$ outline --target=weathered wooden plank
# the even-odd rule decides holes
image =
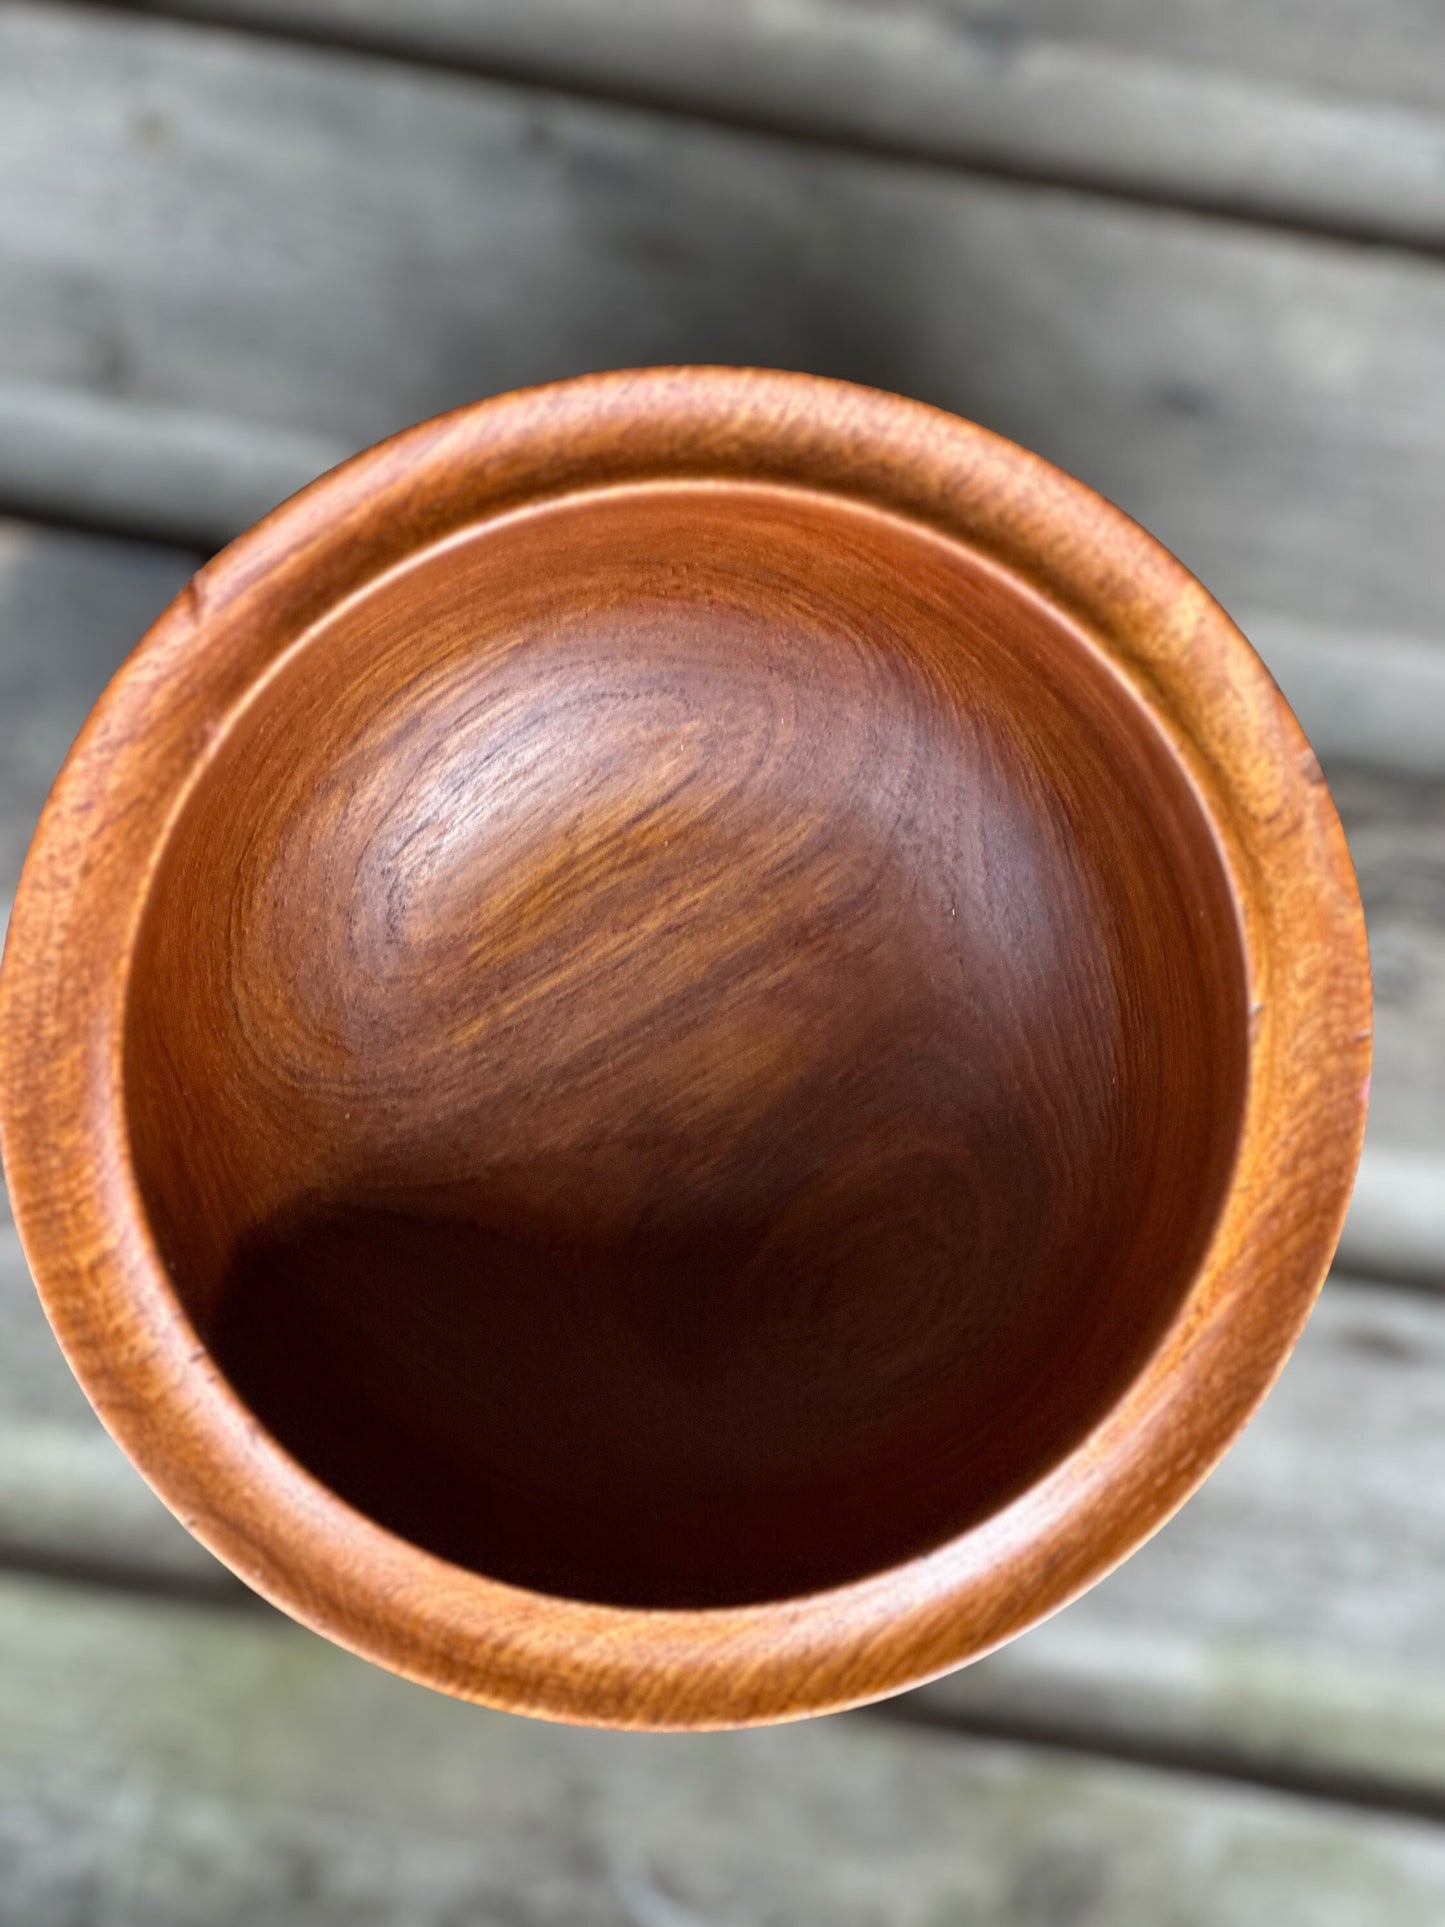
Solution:
[[[944,18],[997,18],[1018,30],[1046,33],[1179,62],[1291,81],[1346,95],[1371,96],[1435,108],[1445,103],[1445,67],[1440,58],[1445,23],[1436,7],[1413,0],[1275,0],[1266,8],[1245,0],[1001,0],[923,0]]]
[[[1418,779],[1445,780],[1445,650],[1438,641],[1302,621],[1267,610],[1257,615],[1246,609],[1233,612],[1289,699],[1323,763],[1341,768],[1365,768]]]
[[[1366,1258],[1385,1276],[1438,1288],[1445,1282],[1445,1161],[1436,1149],[1400,1149],[1377,1136],[1362,1163],[1339,1253],[1341,1262],[1350,1266]],[[1438,1082],[1430,1094],[1439,1100]]]
[[[916,156],[1167,201],[1433,247],[1445,236],[1445,128],[1435,114],[1407,105],[1418,89],[1387,87],[1373,98],[1359,72],[1320,72],[1318,25],[1300,23],[1296,60],[1250,59],[1259,9],[1235,16],[1245,31],[1210,39],[1208,64],[1201,64],[1193,35],[1177,33],[1183,8],[1149,8],[1122,33],[1117,6],[960,5],[957,0],[757,0],[745,7],[719,7],[714,0],[635,0],[601,10],[592,0],[425,0],[400,10],[382,0],[163,0],[155,11],[449,64]],[[1420,21],[1410,39],[1417,58],[1445,64],[1445,26]],[[1381,22],[1360,12],[1356,36],[1376,42]]]
[[[22,505],[32,515],[85,522],[215,548],[353,450],[347,443],[317,435],[80,388],[0,380],[0,501]]]
[[[1431,108],[1445,106],[1445,23],[1437,9],[1413,0],[1277,0],[1265,9],[1245,0],[952,0],[744,0],[720,23],[709,0],[614,0],[601,16],[583,0],[415,0],[403,11],[374,0],[152,0],[139,0],[147,11],[178,18],[243,22],[276,32],[298,29],[399,53],[549,75],[569,72],[619,89],[630,76],[671,86],[712,59],[741,61],[749,49],[766,47],[776,60],[813,60],[826,72],[832,49],[849,36],[904,36],[906,21],[921,50],[937,50],[925,32],[969,37],[1001,58],[1020,43],[1041,39],[1288,84],[1339,96]]]
[[[1004,1745],[901,1729],[861,1715],[758,1733],[663,1739],[559,1729],[457,1705],[379,1673],[280,1622],[136,1604],[11,1579],[0,1593],[0,1851],[7,1916],[32,1927],[317,1926],[337,1921],[454,1927],[463,1922],[681,1927],[763,1921],[825,1927],[1053,1926],[1099,1920],[1122,1927],[1425,1927],[1445,1912],[1445,1836],[1428,1826]]]
[[[198,559],[184,552],[102,538],[40,531],[0,519],[0,931],[38,812],[63,758],[94,700],[131,646],[192,573]]]
[[[673,359],[773,362],[841,373],[936,400],[1040,448],[1141,515],[1234,606],[1435,639],[1445,592],[1445,270],[1435,263],[727,132],[670,118],[151,20],[15,4],[0,15],[0,166],[27,189],[0,202],[0,379],[33,385],[38,428],[76,392],[204,417],[219,468],[234,424],[275,426],[339,449],[476,394],[591,366]],[[156,526],[185,527],[190,474],[177,464]],[[15,502],[34,455],[8,455],[0,434],[0,494]],[[88,513],[126,509],[123,467],[86,497]]]
[[[0,1568],[103,1579],[104,1583],[224,1601],[250,1599],[243,1586],[206,1554],[160,1504],[85,1409],[74,1409],[67,1423],[0,1416]],[[55,1374],[47,1360],[47,1377]]]
[[[1404,782],[1359,769],[1331,768],[1331,787],[1344,822],[1360,884],[1370,938],[1377,1010],[1375,1060],[1371,1102],[1371,1138],[1398,1151],[1423,1151],[1445,1144],[1445,782]]]
[[[1445,968],[1445,781],[1402,783],[1359,769],[1332,771],[1332,783],[1350,838],[1370,935],[1377,1013],[1368,1147],[1341,1247],[1342,1263],[1437,1287],[1445,1284]]]

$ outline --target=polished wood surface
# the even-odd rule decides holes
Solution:
[[[1405,1220],[1359,1219],[1372,1194],[1396,1194],[1387,1135],[1445,1142],[1437,985],[1445,979],[1445,787],[1349,767],[1325,740],[1330,790],[1349,840],[1375,956],[1375,1059],[1366,1147],[1336,1267],[1282,1381],[1233,1450],[1180,1514],[1104,1583],[1003,1651],[887,1705],[1026,1738],[1067,1728],[1079,1746],[1126,1746],[1137,1755],[1167,1746],[1220,1767],[1273,1776],[1346,1775],[1378,1797],[1428,1802],[1445,1779],[1445,1684],[1438,1632],[1438,1574],[1445,1562],[1445,1392],[1445,1297],[1386,1285],[1370,1269],[1382,1232],[1398,1239]],[[176,1522],[104,1433],[53,1341],[5,1206],[0,1205],[0,1552],[12,1565],[84,1573],[227,1607],[240,1583]],[[183,586],[199,560],[159,547],[0,521],[0,904],[9,902],[26,844],[64,751],[140,630]],[[1374,663],[1371,687],[1390,691],[1389,655]],[[1413,1227],[1439,1190],[1427,1177]],[[1341,707],[1338,728],[1375,717]],[[26,1669],[25,1643],[16,1636],[12,1673]],[[1437,1236],[1418,1256],[1438,1262],[1445,1245]]]
[[[206,570],[113,686],[60,784],[20,891],[0,1007],[6,1147],[22,1230],[61,1337],[102,1412],[164,1494],[234,1566],[310,1622],[433,1684],[537,1711],[663,1726],[765,1718],[874,1695],[971,1656],[1097,1577],[1183,1497],[1252,1408],[1298,1328],[1338,1231],[1359,1136],[1369,1008],[1358,909],[1334,814],[1288,712],[1234,630],[1180,568],[1115,510],[1007,444],[909,403],[796,378],[703,371],[604,379],[500,402],[416,431],[317,486]]]
[[[539,511],[425,555],[321,624],[261,691],[209,763],[167,848],[136,959],[126,1077],[137,1175],[180,1294],[248,1403],[325,1482],[402,1534],[478,1571],[587,1599],[695,1606],[774,1598],[861,1576],[966,1529],[1048,1468],[1116,1399],[1179,1304],[1216,1211],[1237,1131],[1244,1057],[1243,976],[1233,908],[1206,823],[1136,702],[1043,606],[966,554],[872,511],[779,491],[724,486],[626,490]]]

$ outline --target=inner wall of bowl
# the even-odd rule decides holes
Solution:
[[[273,1437],[338,1495],[402,1537],[475,1571],[559,1595],[624,1604],[699,1607],[794,1596],[884,1568],[970,1528],[1040,1477],[1122,1396],[1182,1299],[1220,1204],[1238,1134],[1246,1056],[1242,953],[1231,893],[1200,805],[1145,711],[1078,635],[1028,592],[966,549],[854,504],[777,490],[642,488],[554,504],[452,541],[336,612],[237,717],[193,792],[157,872],[134,970],[125,1068],[134,1163],[159,1248],[211,1355]]]

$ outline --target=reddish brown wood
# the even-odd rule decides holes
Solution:
[[[433,1686],[520,1710],[627,1725],[698,1726],[788,1717],[884,1694],[975,1656],[1060,1604],[1140,1542],[1194,1486],[1250,1413],[1296,1337],[1339,1233],[1362,1128],[1370,1006],[1362,924],[1339,825],[1300,731],[1247,645],[1179,563],[1083,486],[981,430],[899,399],[797,376],[686,369],[602,377],[505,398],[414,429],[326,477],[217,558],[151,632],[98,706],[49,802],[18,896],[0,989],[0,1121],[21,1233],[60,1339],[102,1416],[177,1513],[248,1581],[320,1631]]]

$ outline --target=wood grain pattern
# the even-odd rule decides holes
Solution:
[[[298,485],[305,446],[346,452],[425,415],[504,388],[606,366],[705,360],[806,368],[920,396],[1034,446],[1144,520],[1232,608],[1439,639],[1445,556],[1437,537],[1445,494],[1445,278],[1437,263],[856,157],[360,59],[327,56],[146,20],[13,5],[0,12],[0,166],[27,191],[0,199],[0,378],[31,405],[0,403],[0,495],[13,509],[44,478],[51,506],[68,486],[87,513],[208,541],[230,538],[256,510],[258,488]],[[257,444],[267,424],[283,434],[271,465]],[[137,437],[137,405],[162,411]]]
[[[689,370],[601,378],[512,397],[411,430],[308,490],[199,575],[109,689],[60,778],[21,881],[0,981],[0,1111],[17,1220],[62,1342],[105,1419],[185,1521],[253,1583],[317,1627],[435,1685],[518,1708],[633,1726],[736,1724],[876,1696],[985,1650],[1098,1577],[1191,1491],[1258,1401],[1299,1329],[1338,1237],[1362,1130],[1369,1003],[1362,923],[1338,821],[1299,729],[1237,632],[1172,558],[1097,496],[984,431],[893,398],[798,377]],[[636,1378],[664,1406],[706,1364],[714,1385],[681,1405],[702,1428],[759,1318],[782,1367],[811,1349],[828,1363],[778,1466],[756,1457],[716,1512],[731,1540],[721,1568],[677,1524],[724,1464],[690,1441],[671,1522],[629,1512],[626,1421],[598,1446],[522,1437],[538,1516],[560,1500],[553,1466],[610,1502],[627,1541],[614,1567],[575,1528],[492,1505],[503,1574],[560,1588],[520,1593],[378,1499],[351,1444],[315,1478],[291,1388],[259,1397],[289,1456],[218,1368],[247,1239],[276,1228],[330,1320],[326,1274],[438,1280],[446,1289],[380,1378],[372,1356],[330,1360],[419,1445],[456,1468],[457,1430],[429,1390],[450,1351],[470,1400],[498,1400],[486,1450],[509,1435],[506,1404],[454,1327],[458,1278],[533,1276],[530,1292],[487,1284],[505,1364],[546,1348],[560,1426],[579,1371],[626,1346],[580,1286],[618,1286],[676,1372]],[[461,1219],[470,1248],[373,1242],[354,1214],[402,1194],[412,1217]],[[865,1225],[881,1258],[902,1223],[912,1250],[881,1310],[844,1254]],[[855,1151],[894,1136],[916,1162],[889,1198],[859,1200]],[[1071,1310],[1055,1240],[1119,1265],[1108,1299]],[[895,1484],[856,1528],[845,1499],[871,1425]],[[798,1073],[780,1186],[749,1144],[750,1113],[787,1115]],[[969,1435],[938,1485],[917,1478],[962,1387]],[[673,1301],[707,1252],[706,1315],[703,1350]],[[1028,1375],[1046,1390],[1047,1445],[1023,1455]],[[749,1362],[739,1383],[765,1426],[783,1407]],[[303,814],[266,815],[292,768],[312,788]],[[974,1272],[957,1314],[937,1282],[962,1260]],[[251,845],[199,862],[246,815]],[[521,838],[509,792],[536,806],[537,836]],[[668,1414],[642,1434],[656,1448],[683,1435]],[[658,899],[653,952],[628,948]],[[956,1052],[948,1098],[926,1068]],[[818,1168],[786,1165],[822,1130]],[[920,934],[923,973],[889,931]],[[808,1501],[821,1518],[789,1567]],[[863,1392],[875,1352],[895,1383]],[[1082,1356],[1085,1404],[1061,1362]],[[551,1005],[529,1033],[525,992]]]
[[[134,960],[126,1062],[131,1155],[158,1244],[190,1315],[246,1402],[305,1465],[369,1516],[462,1566],[544,1591],[631,1606],[714,1606],[788,1597],[861,1577],[951,1539],[1046,1473],[1118,1400],[1177,1310],[1216,1215],[1239,1124],[1246,1018],[1234,910],[1206,827],[1160,747],[1069,630],[988,568],[870,511],[742,485],[588,496],[455,541],[325,619],[226,734],[165,847]]]
[[[753,1734],[658,1738],[565,1730],[458,1706],[359,1664],[271,1617],[211,1614],[0,1581],[0,1645],[26,1662],[0,1668],[0,1845],[12,1918],[36,1927],[426,1927],[892,1927],[1094,1927],[1369,1927],[1432,1927],[1445,1903],[1445,1843],[1432,1827],[1009,1745],[981,1745],[855,1716]]]
[[[1338,1267],[1284,1380],[1244,1438],[1189,1506],[1120,1572],[1030,1636],[936,1689],[951,1708],[1025,1731],[1066,1727],[1079,1737],[1239,1761],[1267,1774],[1332,1774],[1425,1799],[1445,1788],[1445,1685],[1438,1644],[1438,1573],[1444,1563],[1445,1320],[1428,1300],[1340,1277]],[[20,1564],[234,1597],[237,1584],[159,1504],[100,1429],[53,1342],[9,1222],[0,1223],[0,1556]],[[0,530],[0,898],[7,908],[22,854],[62,753],[125,652],[196,564],[177,551],[12,523]],[[1445,786],[1387,779],[1336,763],[1329,773],[1361,884],[1373,950],[1377,1021],[1371,1128],[1342,1249],[1400,1236],[1399,1188],[1372,1179],[1370,1137],[1435,1145],[1437,1171],[1445,1168],[1445,1005]],[[1274,629],[1248,627],[1309,727],[1344,750],[1359,701],[1334,707],[1308,683],[1314,640],[1291,626],[1282,662]],[[1360,638],[1352,686],[1391,714],[1394,650]],[[1355,1224],[1362,1190],[1388,1189],[1391,1214],[1372,1228]],[[1325,639],[1332,674],[1348,644],[1344,636]],[[1393,712],[1429,727],[1401,690]],[[1445,1244],[1437,1234],[1425,1250],[1438,1266]]]

